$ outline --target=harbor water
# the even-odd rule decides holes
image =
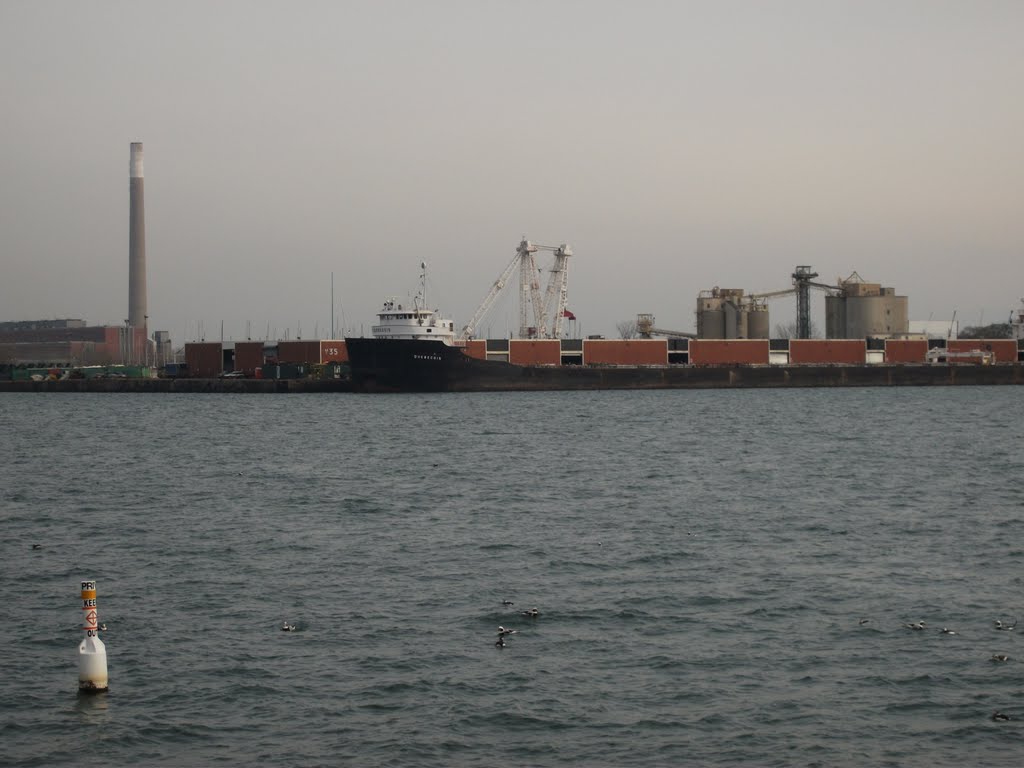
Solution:
[[[17,765],[292,765],[414,766],[889,765],[1019,765],[1024,731],[1024,630],[998,631],[993,623],[1024,617],[1024,403],[1020,387],[540,393],[452,395],[193,395],[7,394],[0,397],[0,572],[8,610],[0,730],[4,762]],[[79,581],[95,578],[110,676],[110,693],[83,697],[77,693],[77,645],[82,638]],[[498,625],[518,630],[496,648]]]

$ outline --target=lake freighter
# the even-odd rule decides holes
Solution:
[[[565,245],[556,248],[557,259],[547,297],[558,297],[554,313],[545,312],[545,300],[533,297],[542,321],[528,327],[524,313],[519,339],[476,339],[471,336],[483,312],[510,275],[516,260],[506,269],[458,339],[453,321],[425,305],[425,264],[419,294],[406,306],[386,299],[369,338],[349,337],[345,341],[355,392],[454,392],[554,390],[806,387],[1024,384],[1024,339],[835,338],[823,339],[713,338],[561,338],[560,319],[571,314],[565,307],[566,259],[572,251]],[[536,247],[524,239],[516,257],[526,265]],[[549,330],[542,319],[556,319]],[[536,271],[531,261],[523,274]]]

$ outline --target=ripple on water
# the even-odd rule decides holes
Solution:
[[[1016,724],[991,722],[992,710],[1018,713],[1019,662],[992,663],[992,652],[1018,657],[1018,636],[993,630],[992,620],[1012,617],[1021,581],[1022,458],[990,449],[1024,427],[1016,388],[913,391],[611,392],[395,397],[288,397],[5,396],[2,415],[9,436],[28,448],[0,466],[5,534],[0,544],[19,678],[33,681],[26,692],[0,700],[0,741],[13,764],[250,764],[258,760],[351,765],[487,765],[496,760],[523,765],[832,765],[837,763],[912,766],[958,764],[1015,765]],[[111,693],[85,702],[75,696],[79,579],[96,577],[111,671]],[[64,435],[60,445],[25,439],[58,420]],[[504,649],[493,647],[498,624],[517,628]],[[910,632],[903,624],[925,619],[929,632]],[[299,623],[301,632],[280,632],[284,619]],[[542,614],[533,621],[519,614],[534,604]]]

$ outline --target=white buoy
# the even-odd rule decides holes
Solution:
[[[108,690],[107,660],[105,646],[98,636],[96,585],[95,581],[81,581],[82,608],[84,617],[83,628],[85,636],[79,646],[79,690],[83,692],[103,692]]]

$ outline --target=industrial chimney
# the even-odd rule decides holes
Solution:
[[[133,142],[131,146],[130,175],[129,267],[129,295],[128,320],[131,327],[145,329],[147,324],[145,233],[143,161],[143,146],[141,142]]]

